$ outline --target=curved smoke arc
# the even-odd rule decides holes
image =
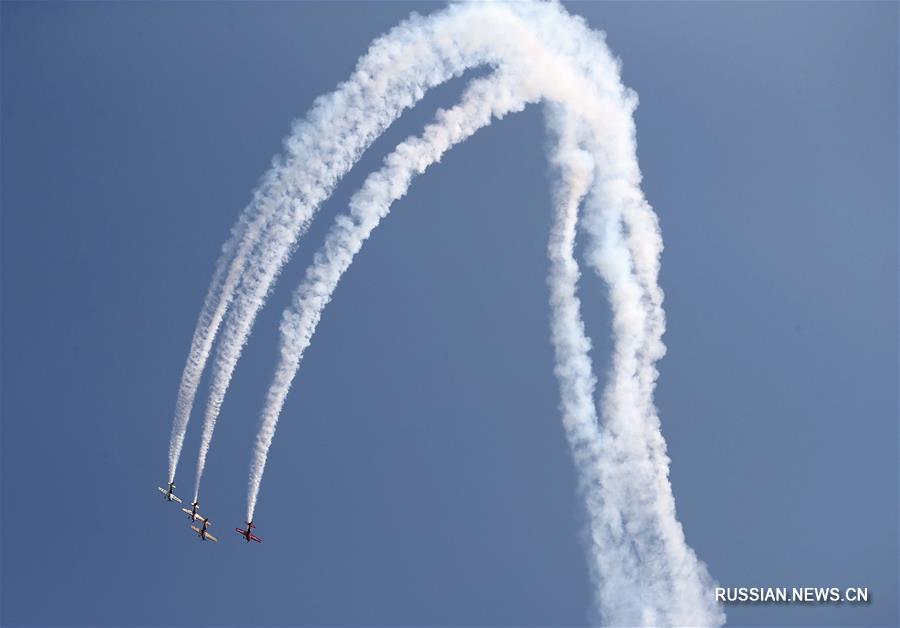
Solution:
[[[414,17],[374,44],[350,81],[318,104],[308,120],[286,143],[290,157],[271,170],[266,181],[286,182],[281,197],[245,212],[248,225],[260,225],[257,237],[239,241],[231,266],[240,282],[230,294],[225,279],[215,311],[230,307],[213,370],[213,383],[205,420],[197,487],[221,402],[256,315],[278,273],[321,202],[380,126],[366,123],[368,113],[356,111],[363,84],[374,81],[385,93],[399,94],[400,107],[384,106],[374,116],[385,124],[422,95],[427,87],[485,61],[497,68],[496,76],[474,82],[455,112],[469,112],[454,120],[444,111],[420,140],[406,140],[386,161],[385,168],[371,176],[351,203],[351,218],[339,218],[282,321],[282,358],[267,399],[251,472],[248,518],[252,517],[267,452],[282,403],[304,349],[339,277],[367,236],[412,179],[452,145],[492,119],[527,103],[544,99],[554,147],[550,155],[556,177],[554,226],[549,244],[552,329],[564,424],[579,474],[579,487],[589,515],[590,565],[598,590],[598,606],[604,621],[616,624],[718,624],[725,617],[710,597],[711,579],[686,543],[675,514],[664,444],[652,399],[656,360],[664,353],[662,295],[657,281],[661,243],[656,217],[641,194],[632,113],[637,98],[619,80],[618,64],[598,35],[556,5],[457,5],[427,18]],[[578,272],[572,249],[579,206],[583,206],[582,226],[588,237],[587,262],[609,287],[616,350],[599,423],[593,398],[594,379],[576,293]],[[334,121],[357,120],[359,126],[327,126]],[[380,79],[364,69],[375,66],[385,70]],[[317,157],[309,164],[294,159],[300,154]],[[305,167],[319,174],[304,179]]]

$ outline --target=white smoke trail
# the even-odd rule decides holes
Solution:
[[[457,5],[425,20],[417,18],[403,26],[424,34],[414,56],[392,59],[408,72],[407,79],[421,91],[429,82],[416,74],[444,77],[486,60],[521,82],[516,89],[541,91],[541,97],[565,107],[558,126],[579,123],[560,135],[562,162],[557,224],[551,243],[551,292],[554,303],[554,337],[564,413],[589,517],[592,572],[598,580],[600,610],[604,621],[616,624],[714,624],[724,620],[720,610],[710,599],[710,579],[687,545],[674,511],[665,448],[652,399],[656,360],[662,353],[662,295],[656,280],[661,243],[654,216],[640,192],[632,116],[635,99],[620,83],[617,64],[599,37],[556,5],[512,5]],[[572,214],[585,187],[581,153],[570,149],[574,137],[596,165],[583,221],[590,236],[588,260],[609,285],[617,347],[604,400],[604,426],[598,427],[591,397],[593,381],[574,288],[578,267],[569,267]],[[224,385],[210,400],[216,414],[241,347],[270,286],[321,197],[291,205],[287,197],[274,206],[267,231],[246,263],[220,352]],[[277,413],[294,371],[278,369],[287,375],[274,382],[265,406],[275,409],[273,420],[264,415],[263,428],[277,420]],[[338,126],[335,142],[358,145],[354,130]],[[283,335],[303,323],[289,312],[282,323]],[[288,179],[302,176],[303,163],[295,162],[282,175]],[[282,348],[282,364],[290,364],[296,346],[286,342]],[[344,218],[335,230],[353,231],[355,221]],[[328,281],[339,264],[312,276]],[[267,449],[272,435],[261,432],[256,444]],[[317,137],[328,137],[329,127],[319,125]],[[252,518],[258,481],[247,510]],[[338,111],[345,103],[339,98],[328,103]],[[384,76],[393,77],[391,63],[384,63]],[[322,148],[311,144],[309,155],[321,154]],[[387,180],[387,200],[396,192]],[[326,196],[329,186],[313,187]],[[527,65],[526,73],[510,70]],[[309,124],[320,124],[328,115]]]
[[[597,494],[603,506],[602,516],[613,535],[599,562],[601,611],[605,617],[639,617],[644,624],[672,623],[691,626],[724,623],[724,612],[709,596],[715,584],[687,544],[675,514],[675,505],[668,477],[668,458],[652,396],[657,374],[655,363],[666,351],[661,339],[665,326],[658,276],[662,244],[657,218],[641,193],[633,115],[637,100],[632,92],[619,88],[621,119],[603,129],[589,119],[580,128],[571,115],[550,116],[564,136],[578,136],[595,160],[599,174],[590,192],[583,222],[589,237],[586,255],[589,263],[609,285],[616,345],[610,379],[603,399],[604,428],[598,451]],[[617,93],[609,78],[619,76],[595,61],[604,58],[604,45],[597,37],[568,37],[572,57],[604,92]],[[667,606],[655,611],[647,604],[638,616],[620,602],[634,599],[633,588],[619,586],[628,580],[608,577],[635,560],[639,571],[649,564],[658,563],[656,578],[640,578],[641,587],[652,598],[669,600]],[[585,31],[584,23],[576,23],[571,29]],[[592,522],[592,536],[602,534]],[[631,556],[620,551],[631,547]],[[619,608],[611,610],[610,603],[618,603]]]
[[[222,314],[231,305],[215,360],[200,445],[195,484],[196,501],[217,418],[235,368],[257,314],[298,238],[306,231],[320,203],[329,197],[335,185],[379,135],[406,109],[422,98],[428,89],[480,64],[497,62],[498,56],[489,46],[490,28],[508,29],[511,35],[523,30],[520,20],[504,9],[471,5],[456,5],[446,9],[444,20],[424,19],[415,15],[377,40],[359,62],[353,76],[333,93],[318,99],[307,119],[297,124],[291,136],[285,140],[286,158],[277,158],[241,219],[251,227],[237,233],[227,245],[240,251],[233,261],[210,323],[202,314],[195,337],[202,338],[202,347],[189,356],[190,376],[183,379],[170,450],[170,477],[174,475],[196,389]],[[209,292],[215,294],[217,275]],[[486,16],[492,17],[483,24],[479,19]]]
[[[629,337],[644,320],[634,314],[634,327],[626,330],[623,320],[650,304],[634,287],[637,282],[630,272],[631,251],[621,236],[617,205],[604,206],[596,201],[596,188],[608,183],[602,173],[611,171],[580,122],[558,107],[548,107],[547,123],[557,142],[550,157],[557,174],[556,217],[549,244],[552,334],[556,358],[556,374],[560,382],[563,422],[579,475],[579,483],[589,518],[589,542],[596,561],[591,567],[599,587],[600,615],[612,624],[671,625],[705,625],[724,622],[724,615],[711,598],[714,583],[686,544],[675,516],[667,474],[667,459],[660,469],[658,457],[651,455],[649,465],[644,463],[653,446],[661,440],[658,422],[625,446],[620,433],[623,422],[637,428],[653,414],[652,399],[627,400],[621,383],[635,381],[626,374],[630,360],[647,362],[649,351],[638,358],[628,352]],[[605,425],[598,431],[593,400],[594,378],[588,355],[590,347],[580,316],[576,288],[579,272],[573,256],[577,207],[592,186],[591,167],[600,175],[593,179],[592,202],[586,209],[586,218],[596,229],[587,254],[616,260],[616,272],[605,272],[613,306],[616,347],[604,409]],[[646,578],[647,564],[657,563],[654,577]],[[666,600],[662,605],[646,604],[648,599]],[[644,340],[645,344],[660,341],[658,337]]]
[[[560,27],[558,18],[572,19],[551,5],[544,5],[532,16],[525,9],[527,5],[518,5],[515,13],[506,5],[483,5],[464,5],[477,8],[476,20],[472,21],[472,15],[455,13],[456,6],[432,19],[438,24],[434,29],[441,34],[442,54],[453,47],[447,37],[454,36],[467,51],[479,51],[481,46],[496,51],[486,57],[498,59],[503,72],[516,77],[515,89],[544,97],[574,105],[575,109],[599,117],[610,114],[608,106],[596,97],[593,86],[574,70],[570,57],[560,55],[537,37],[534,26],[546,18],[545,7],[554,10],[557,23],[547,22],[548,30]],[[294,313],[286,312],[282,325],[283,336],[282,357],[266,402],[253,458],[247,516],[252,517],[265,460],[280,410],[298,364],[318,321],[320,311],[331,297],[320,299],[298,296],[294,300]],[[402,196],[409,182],[407,170],[414,166],[422,170],[451,146],[441,147],[440,153],[429,155],[436,147],[407,141],[388,160],[388,167],[368,180],[362,192],[387,203],[382,210],[387,211],[392,200],[386,190],[368,193],[366,189],[381,185]],[[248,331],[242,326],[228,324],[225,330],[226,337],[235,328],[237,341],[223,343],[227,373],[232,371]],[[333,278],[332,291],[342,271],[335,270],[344,260],[335,261],[327,256],[314,261],[313,273]],[[402,158],[415,163],[393,171],[394,178],[386,183],[378,180]],[[359,244],[329,244],[354,250],[369,234],[344,236],[349,241],[359,237]],[[314,294],[318,288],[306,285],[312,280],[309,275],[297,293]],[[370,216],[380,208],[377,202],[368,198]],[[464,113],[474,105],[465,101],[457,111]],[[219,411],[213,404],[222,397],[211,396],[212,416]],[[606,51],[607,63],[615,75],[615,63]],[[456,123],[461,129],[474,123],[468,121]],[[349,229],[349,225],[340,222],[335,230]],[[454,55],[454,59],[471,57],[473,53]],[[476,120],[488,123],[475,109]],[[301,303],[308,310],[301,321]],[[291,330],[289,320],[293,317],[297,329]],[[420,154],[404,154],[416,147]],[[431,133],[440,127],[440,122],[431,128]],[[293,338],[306,338],[301,343]],[[485,83],[476,82],[480,89]],[[468,136],[461,135],[456,142]],[[248,319],[237,316],[238,321]]]
[[[251,211],[260,209],[259,205],[252,203],[239,219],[225,245],[216,266],[192,339],[191,346],[182,375],[177,396],[175,413],[170,437],[168,482],[173,483],[197,389],[215,338],[239,280],[249,251],[265,224],[266,213],[262,211]]]
[[[232,315],[231,332],[225,340],[223,354],[238,356],[257,312],[293,245],[307,228],[319,204],[330,195],[334,186],[378,136],[405,110],[422,98],[428,89],[481,62],[490,62],[488,54],[463,59],[458,50],[443,51],[434,43],[441,35],[421,19],[413,17],[373,43],[369,53],[359,62],[353,77],[331,94],[318,98],[306,119],[296,123],[292,134],[285,142],[285,157],[276,157],[272,168],[266,173],[223,248],[196,327],[179,388],[169,447],[169,481],[173,482],[199,381],[224,315],[237,295],[240,312]],[[207,410],[196,483],[198,487],[218,412]],[[226,362],[219,370],[212,387],[213,409],[220,406],[230,377]]]
[[[428,88],[472,67],[486,63],[519,70],[525,86],[539,82],[531,75],[541,75],[529,60],[549,58],[546,47],[535,34],[535,25],[548,16],[548,10],[569,21],[573,19],[553,5],[516,5],[515,10],[500,4],[457,4],[426,20],[415,16],[375,42],[369,52],[361,59],[353,78],[334,93],[316,103],[320,105],[285,143],[292,156],[283,164],[277,162],[267,179],[291,182],[300,198],[291,198],[289,184],[277,187],[280,197],[273,201],[274,193],[266,195],[269,227],[248,259],[217,349],[198,458],[195,491],[196,499],[219,412],[238,361],[257,314],[300,235],[305,232],[320,203],[327,198],[336,183],[366,148],[402,110],[421,98]],[[558,86],[543,85],[551,92],[566,93],[572,99],[588,98],[587,88],[571,78],[564,80],[557,76]],[[609,60],[599,59],[614,68],[616,63],[605,53]],[[561,28],[560,24],[547,25],[545,30]],[[561,40],[567,35],[563,32],[552,34]],[[368,92],[375,88],[377,98]]]
[[[392,203],[405,195],[413,177],[440,159],[445,152],[497,118],[522,109],[527,102],[535,100],[536,94],[519,93],[516,87],[522,83],[503,74],[472,82],[458,105],[449,110],[438,112],[436,122],[429,125],[420,138],[409,138],[399,145],[386,159],[382,169],[370,175],[350,202],[350,217],[339,216],[293,297],[291,306],[285,311],[281,325],[280,360],[267,396],[254,449],[249,482],[247,521],[253,518],[259,489],[267,458],[282,407],[305,350],[309,345],[322,313],[343,274],[372,231],[389,211]]]
[[[594,163],[592,155],[579,146],[575,120],[567,117],[564,108],[547,103],[545,107],[545,118],[551,141],[548,158],[555,178],[553,199],[554,215],[548,246],[551,325],[551,339],[554,349],[555,366],[554,371],[560,386],[562,421],[578,475],[579,492],[586,501],[586,509],[592,526],[587,539],[592,557],[601,555],[608,542],[606,531],[608,527],[597,514],[603,503],[597,497],[600,480],[597,474],[601,436],[594,398],[596,380],[589,354],[591,347],[580,313],[580,300],[577,295],[577,284],[580,273],[574,254],[579,207],[594,178]],[[588,561],[594,581],[601,582],[604,576],[598,568],[597,561]],[[633,556],[618,556],[620,564],[633,563]],[[634,571],[633,567],[621,571]]]
[[[218,262],[195,328],[188,357],[183,370],[176,401],[176,407],[170,436],[168,478],[168,484],[173,483],[199,381],[208,358],[212,343],[224,312],[222,294],[225,269],[234,254],[231,240],[228,241]]]
[[[607,284],[612,308],[615,345],[613,362],[603,400],[604,427],[600,447],[601,496],[610,521],[622,522],[614,531],[613,546],[620,548],[631,546],[640,566],[656,563],[654,579],[642,580],[642,590],[651,598],[668,600],[669,606],[654,614],[642,613],[642,624],[702,625],[725,622],[723,612],[710,597],[714,585],[704,566],[686,544],[683,531],[676,518],[674,500],[668,478],[668,459],[652,395],[657,373],[654,364],[657,356],[663,355],[661,293],[655,280],[647,291],[644,282],[651,271],[639,261],[641,253],[657,260],[662,247],[655,221],[641,221],[636,211],[650,211],[639,190],[639,178],[614,177],[597,179],[587,199],[584,222],[589,238],[585,257]],[[608,591],[600,593],[603,599],[625,599],[615,582],[600,582]],[[637,249],[637,245],[656,245],[656,250]],[[653,224],[653,233],[637,231]]]

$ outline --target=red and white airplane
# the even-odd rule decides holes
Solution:
[[[193,521],[200,520],[204,518],[204,517],[198,513],[199,502],[194,501],[196,502],[192,502],[192,507],[190,510],[186,508],[182,508],[182,511],[187,514],[189,518]]]
[[[197,533],[201,539],[205,541],[209,540],[217,542],[217,538],[211,535],[207,530],[209,524],[209,518],[204,518],[202,528],[198,528],[195,526],[191,526],[191,529]]]
[[[251,541],[262,542],[262,539],[255,535],[251,530],[257,526],[251,521],[247,523],[247,528],[246,530],[238,528],[234,529],[245,538],[248,543]]]

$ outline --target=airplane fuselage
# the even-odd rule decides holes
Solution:
[[[163,495],[165,500],[170,501],[175,501],[181,503],[181,499],[174,495],[173,491],[175,487],[174,483],[170,483],[167,490],[159,486],[158,489]]]
[[[254,534],[253,535],[252,530],[255,526],[252,522],[248,522],[246,530],[238,528],[235,528],[236,531],[244,537],[248,544],[251,540],[259,542],[262,542],[262,540]]]

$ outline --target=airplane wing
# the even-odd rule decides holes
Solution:
[[[212,535],[208,533],[206,535],[206,539],[209,540],[216,542],[217,542],[217,538]]]
[[[182,508],[181,510],[185,513],[189,515],[193,515],[192,514],[191,510],[186,508]]]
[[[173,494],[170,496],[172,497],[170,498],[179,503],[182,503],[182,499],[179,498]]]
[[[195,526],[191,526],[191,529],[197,533],[199,534],[201,529]]]
[[[168,491],[160,487],[157,487],[160,492],[165,495],[167,495]]]
[[[251,535],[251,540],[258,542],[263,542],[261,541],[263,540],[255,535]]]

